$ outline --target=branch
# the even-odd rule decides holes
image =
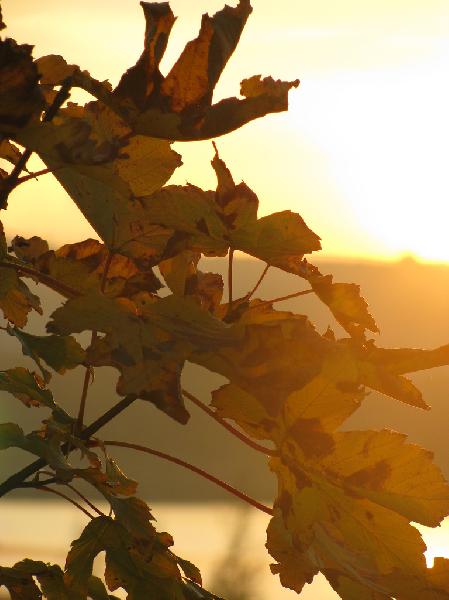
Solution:
[[[200,400],[186,390],[182,390],[183,395],[193,402],[197,406],[232,434],[254,450],[261,452],[266,455],[273,456],[277,456],[279,455],[277,451],[265,447],[252,440],[227,422],[214,411]]]
[[[4,182],[4,187],[0,191],[0,210],[6,209],[9,195],[14,188],[18,185],[21,172],[25,167],[33,151],[29,149],[25,149],[20,158],[14,167],[11,173]],[[60,89],[56,95],[53,102],[44,115],[43,120],[45,122],[51,121],[66,100],[69,96],[69,91],[72,85],[72,80],[70,76],[63,81]]]
[[[98,431],[105,425],[122,412],[137,399],[137,396],[131,394],[126,396],[87,427],[78,435],[80,439],[86,440]],[[43,469],[48,464],[45,459],[40,458],[11,476],[0,485],[0,497],[4,496],[8,492],[21,486],[22,483],[36,472]],[[68,444],[64,444],[61,449],[65,453],[68,448]]]
[[[52,493],[63,498],[75,506],[85,514],[91,519],[95,517],[92,515],[77,502],[68,496],[56,490],[42,486],[34,486],[35,490],[42,491],[48,493]]]
[[[32,278],[36,278],[41,283],[64,296],[69,298],[81,296],[81,294],[78,290],[58,281],[50,276],[43,273],[29,266],[19,263],[1,260],[0,263],[0,267],[12,269],[16,271]]]
[[[226,483],[203,470],[178,458],[148,447],[125,442],[108,440],[102,443],[106,446],[115,446],[128,448],[153,455],[183,467],[197,474],[214,483],[240,499],[246,502],[266,514],[273,515],[272,509],[262,504]]]

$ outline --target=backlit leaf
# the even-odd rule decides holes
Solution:
[[[40,314],[42,314],[39,298],[31,292],[27,286],[21,280],[13,269],[0,267],[0,307],[6,319],[18,327],[23,327],[27,322],[27,315],[33,309]]]
[[[20,236],[15,236],[11,243],[11,248],[18,258],[24,261],[33,263],[43,254],[49,250],[48,242],[37,236],[26,239]]]
[[[16,367],[16,368],[4,371],[0,371],[0,389],[11,393],[27,406],[46,406],[54,410],[58,406],[54,403],[51,391],[45,388],[42,381],[33,373],[22,367]]]
[[[105,295],[112,296],[131,295],[142,289],[148,292],[155,292],[162,286],[152,270],[140,270],[132,259],[119,254],[114,254],[110,258],[108,249],[97,240],[89,239],[82,242],[65,245],[55,251],[51,251],[41,255],[35,265],[36,269],[80,293],[85,293],[102,290]],[[107,275],[104,279],[104,272],[107,265]]]
[[[41,370],[43,377],[47,382],[50,379],[49,374],[42,366],[41,359],[49,366],[57,372],[61,374],[80,365],[85,361],[86,353],[77,341],[72,336],[59,336],[55,335],[45,336],[36,336],[25,332],[16,328],[9,328],[9,332],[17,338],[21,344],[23,353],[33,359]]]

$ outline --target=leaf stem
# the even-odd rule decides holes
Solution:
[[[6,180],[4,188],[0,192],[0,210],[7,208],[7,202],[9,195],[14,188],[18,185],[20,174],[25,168],[28,161],[33,152],[31,149],[25,149],[21,156],[14,167],[11,173]],[[69,92],[72,85],[72,81],[71,77],[67,77],[63,82],[51,105],[44,114],[43,121],[47,122],[51,121],[67,98],[69,97]]]
[[[76,425],[76,431],[81,432],[83,427],[84,417],[90,380],[93,373],[93,370],[91,366],[87,365],[84,377],[82,391]],[[103,271],[101,280],[100,289],[101,293],[104,294],[109,270],[114,254],[110,250],[108,252]],[[97,338],[97,331],[93,329],[91,337],[91,346]]]
[[[183,395],[193,402],[196,406],[202,410],[233,435],[241,441],[253,449],[269,456],[278,456],[278,452],[275,451],[257,443],[235,428],[227,422],[208,406],[188,391],[183,389],[182,391]]]
[[[230,247],[229,251],[228,266],[228,314],[232,312],[233,294],[233,261],[234,249]]]
[[[250,299],[254,294],[257,290],[261,284],[270,267],[271,266],[267,263],[264,269],[255,285],[249,293],[245,296],[245,300],[250,300]]]
[[[80,439],[86,440],[122,412],[137,399],[137,395],[131,394],[122,398],[121,400],[83,430],[79,435]],[[8,492],[21,486],[24,481],[38,471],[43,469],[48,463],[45,459],[39,458],[11,476],[0,485],[0,497],[4,496]],[[66,444],[61,447],[63,452],[67,451],[68,445]]]
[[[91,519],[95,517],[90,513],[83,507],[77,502],[65,494],[57,490],[52,489],[45,486],[35,486],[35,490],[42,491],[48,493],[52,493],[66,500],[75,506],[85,514]]]
[[[50,476],[52,477],[51,481],[49,478],[48,482],[54,483],[59,485],[63,485],[72,490],[76,494],[93,510],[100,516],[105,516],[105,514],[100,510],[92,503],[76,488],[72,485],[67,482],[62,482],[55,479],[55,474],[48,471],[40,471],[41,474]],[[46,482],[39,482],[44,484]]]
[[[18,185],[26,182],[32,179],[37,179],[39,176],[51,173],[55,172],[54,171],[54,169],[46,168],[39,171],[34,172],[30,173],[27,175],[19,178],[17,181],[16,185]]]
[[[145,446],[119,441],[109,440],[102,443],[106,446],[113,446],[129,448],[138,451],[153,455],[183,467],[197,474],[214,483],[228,492],[263,512],[270,515],[274,515],[272,509],[264,505],[228,484],[205,471],[183,460],[160,451]]]
[[[256,309],[266,305],[269,305],[274,303],[283,301],[294,298],[312,293],[314,293],[314,290],[310,289],[309,290],[305,290],[294,293],[284,296],[260,302],[256,304],[251,305],[246,309],[249,310]]]
[[[52,277],[24,264],[2,260],[0,263],[0,267],[5,268],[9,268],[32,278],[35,278],[48,287],[66,297],[76,297],[82,295],[79,291],[71,287],[52,278]]]

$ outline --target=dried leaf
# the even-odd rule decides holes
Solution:
[[[9,138],[8,134],[25,125],[32,119],[38,116],[43,107],[43,99],[38,84],[38,72],[31,55],[32,45],[18,45],[13,39],[0,40],[0,131]]]
[[[26,262],[34,263],[42,254],[48,252],[49,248],[48,242],[37,236],[26,239],[20,236],[15,236],[11,243],[11,248],[18,258]]]
[[[108,249],[97,240],[89,239],[82,242],[64,245],[60,249],[42,254],[34,267],[45,275],[49,275],[55,280],[81,293],[86,293],[103,290],[102,293],[112,297],[119,296],[130,296],[141,290],[152,292],[156,291],[162,286],[152,270],[140,270],[133,260],[120,254],[115,254],[110,258]],[[108,266],[107,275],[104,279],[104,272],[107,264]]]

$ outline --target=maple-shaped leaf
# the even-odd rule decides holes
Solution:
[[[40,256],[49,250],[48,242],[37,236],[34,236],[28,239],[16,235],[11,242],[11,249],[16,255],[20,259],[26,262],[34,263]]]
[[[42,311],[39,298],[33,294],[12,268],[0,267],[0,307],[6,319],[18,327],[26,326],[28,313],[33,309],[41,315]]]
[[[39,257],[35,264],[35,268],[42,273],[61,283],[69,289],[73,289],[80,293],[87,293],[100,290],[108,296],[130,296],[141,290],[156,292],[161,286],[152,269],[141,270],[131,258],[115,253],[111,256],[109,251],[105,245],[96,240],[88,239],[74,244],[67,244],[55,251],[46,252]],[[68,292],[65,297],[71,297]],[[106,268],[108,272],[104,278]],[[64,293],[64,288],[60,291]]]
[[[139,198],[153,193],[163,185],[181,163],[179,155],[171,149],[169,142],[140,135],[134,135],[129,127],[109,108],[98,102],[91,102],[84,107],[70,106],[59,111],[58,116],[53,122],[26,128],[16,135],[20,143],[37,152],[77,205],[97,233],[108,246],[119,251],[123,244],[142,234],[140,222]],[[161,242],[159,228],[154,227],[146,232],[147,255],[160,254],[172,232],[165,233]]]
[[[188,43],[169,73],[165,77],[160,73],[159,67],[174,20],[173,13],[167,3],[159,4],[142,2],[146,24],[143,52],[137,63],[124,74],[113,94],[109,95],[100,90],[101,99],[119,112],[132,126],[134,130],[154,137],[176,140],[206,139],[229,132],[256,118],[287,109],[289,89],[297,86],[299,82],[274,82],[270,77],[256,85],[253,78],[242,82],[241,92],[245,99],[229,98],[212,105],[213,90],[226,64],[238,43],[242,30],[251,11],[249,0],[240,0],[236,7],[227,6],[213,16],[203,15],[200,31],[197,38]]]
[[[163,600],[175,599],[186,600],[190,597],[183,594],[184,585],[178,565],[178,558],[168,548],[174,542],[169,535],[168,547],[166,541],[167,535],[158,534],[153,527],[140,532],[141,536],[133,536],[119,521],[106,517],[98,517],[90,522],[84,530],[80,538],[74,541],[66,562],[66,583],[81,591],[87,591],[87,582],[92,573],[93,561],[99,552],[106,551],[106,565],[105,578],[108,588],[113,591],[122,586],[128,593],[128,598],[134,600],[153,597]]]
[[[9,327],[8,332],[19,340],[22,346],[23,354],[34,360],[41,371],[43,378],[47,383],[52,375],[42,366],[41,359],[49,366],[57,372],[61,374],[82,364],[86,358],[86,354],[84,350],[76,340],[71,336],[59,336],[55,335],[47,336],[38,336],[27,333],[15,327]]]
[[[227,229],[230,247],[241,250],[270,264],[291,272],[295,272],[305,253],[310,253],[321,248],[319,237],[309,229],[302,218],[297,214],[290,211],[283,211],[257,219],[257,213],[259,201],[256,195],[243,183],[236,186],[230,172],[216,150],[212,163],[217,176],[217,189],[215,199],[216,209]]]
[[[190,360],[221,374],[251,395],[255,396],[271,419],[276,418],[287,395],[305,385],[319,372],[326,353],[329,349],[329,343],[318,334],[305,316],[284,312],[274,311],[266,305],[258,310],[254,308],[243,313],[240,319],[231,326],[230,330],[241,337],[240,343],[228,346],[217,347],[207,352],[195,351]]]
[[[98,366],[115,366],[121,373],[117,389],[119,394],[133,394],[150,401],[176,419],[185,423],[189,416],[184,407],[180,385],[180,376],[184,361],[195,347],[207,349],[219,343],[227,345],[236,343],[235,332],[203,310],[193,300],[172,296],[160,299],[141,292],[133,300],[122,298],[112,299],[100,294],[71,299],[52,314],[52,320],[47,326],[49,330],[63,335],[88,330],[97,330],[108,335],[96,340],[89,351],[89,363]]]

